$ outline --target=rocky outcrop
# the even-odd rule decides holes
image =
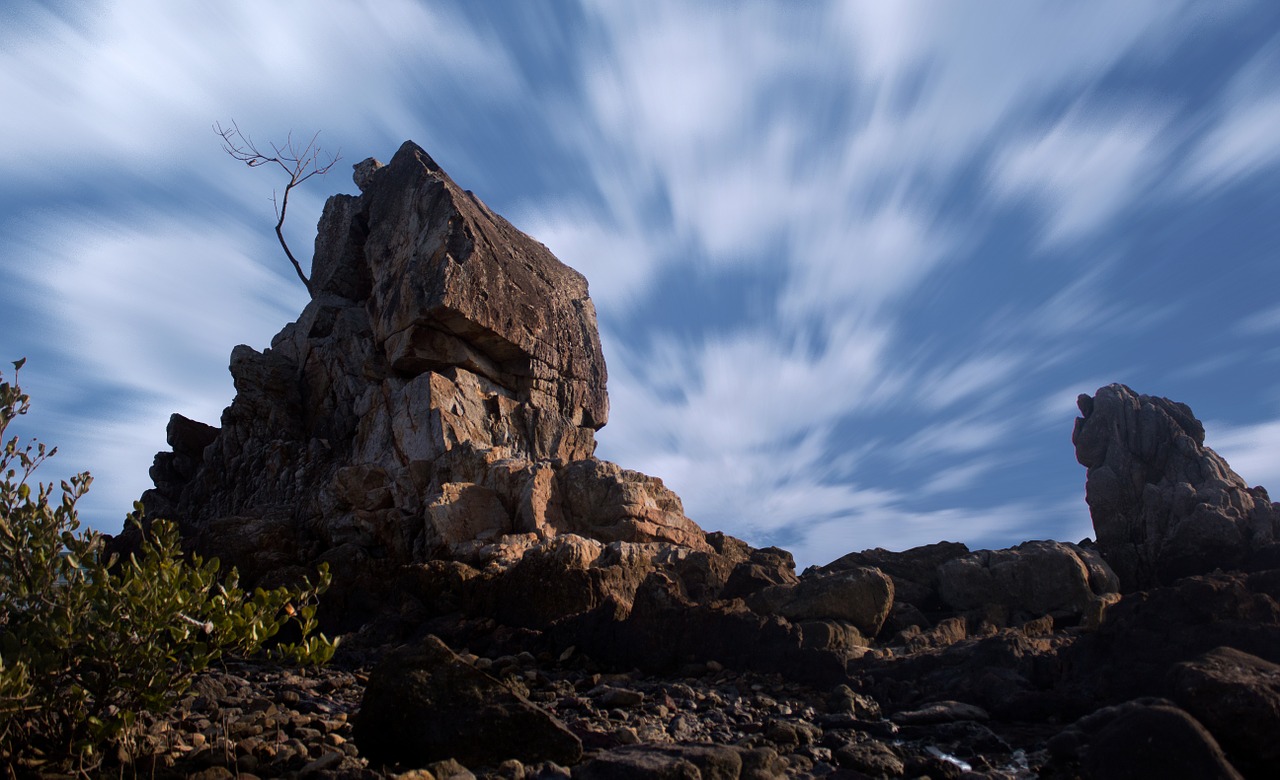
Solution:
[[[1077,419],[1072,439],[1078,461],[1087,468],[1086,494],[1101,553],[1115,571],[1125,592],[1173,582],[1178,577],[1240,567],[1253,552],[1273,544],[1280,533],[1280,511],[1262,487],[1251,488],[1211,449],[1204,446],[1205,430],[1187,405],[1134,392],[1121,384],[1100,388],[1095,396],[1080,395],[1078,403],[1082,416]]]
[[[1046,615],[1078,622],[1083,617],[1099,612],[1106,596],[1117,592],[1119,584],[1115,575],[1096,551],[1074,544],[1049,541],[1030,541],[1008,549],[979,551],[949,560],[938,567],[939,592],[944,602],[958,612],[984,612],[996,618],[998,623],[1023,622]]]
[[[369,159],[354,167],[362,195],[330,197],[318,227],[312,274],[313,298],[296,322],[285,327],[262,353],[244,345],[234,348],[230,366],[237,393],[217,429],[175,416],[168,430],[173,452],[158,455],[152,473],[156,487],[142,497],[150,515],[177,518],[188,545],[237,567],[250,583],[287,580],[325,561],[334,569],[334,585],[324,608],[339,625],[353,626],[389,607],[388,592],[398,567],[435,560],[477,561],[494,544],[519,550],[566,533],[604,542],[657,543],[710,551],[704,532],[684,515],[680,500],[657,479],[594,459],[594,433],[608,421],[607,376],[586,279],[456,185],[421,148],[406,142],[386,167]]]
[[[799,667],[807,680],[844,681],[845,664],[879,634],[894,600],[893,580],[870,565],[796,575],[792,555],[776,548],[757,550],[724,534],[707,534],[684,514],[681,502],[659,479],[593,458],[595,432],[607,421],[606,371],[586,280],[455,184],[421,148],[407,142],[385,166],[369,159],[354,167],[361,195],[331,197],[318,226],[309,305],[263,352],[236,346],[230,367],[237,393],[217,429],[177,417],[170,424],[171,452],[156,456],[155,488],[143,496],[151,514],[178,518],[187,544],[238,568],[248,584],[273,584],[297,578],[326,562],[334,583],[320,604],[326,629],[341,631],[372,624],[362,637],[400,640],[421,635],[426,625],[450,642],[488,641],[504,632],[542,638],[542,650],[582,652],[610,666],[665,671],[705,662],[775,673]]]

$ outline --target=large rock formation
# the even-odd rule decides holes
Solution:
[[[152,473],[156,486],[143,497],[149,513],[177,518],[188,545],[237,567],[250,585],[293,579],[326,562],[333,569],[333,586],[321,603],[326,626],[344,631],[378,620],[383,637],[411,636],[429,623],[446,639],[457,640],[474,621],[544,636],[611,664],[670,670],[699,659],[771,671],[799,665],[811,679],[843,680],[845,662],[878,633],[893,602],[892,581],[873,567],[796,576],[791,555],[703,531],[684,515],[680,499],[655,478],[593,458],[594,434],[607,420],[606,372],[587,280],[457,186],[419,147],[407,142],[386,167],[368,159],[354,167],[362,195],[331,197],[318,226],[312,277],[313,301],[261,352],[239,345],[230,358],[237,394],[217,429],[174,416],[168,430],[173,452],[158,455]]]
[[[1180,577],[1241,566],[1250,554],[1275,542],[1280,532],[1280,511],[1262,487],[1250,488],[1214,451],[1204,445],[1205,430],[1186,405],[1163,398],[1137,394],[1123,385],[1113,384],[1099,389],[1094,397],[1081,395],[1077,401],[1082,415],[1076,422],[1072,438],[1078,462],[1087,467],[1086,496],[1095,528],[1099,550],[1118,575],[1125,592],[1168,583]]]
[[[568,532],[607,542],[668,543],[693,550],[709,550],[704,533],[684,515],[680,501],[660,480],[593,459],[594,432],[607,422],[606,370],[586,280],[453,182],[421,148],[406,142],[386,167],[368,160],[355,167],[362,195],[330,197],[320,220],[313,263],[313,298],[296,322],[285,327],[264,352],[236,346],[229,364],[238,393],[216,429],[174,415],[168,431],[173,452],[158,455],[152,473],[156,486],[143,497],[149,514],[176,517],[189,544],[234,565],[252,582],[289,578],[326,560],[336,569],[329,613],[364,619],[381,607],[397,566],[436,559],[470,560],[495,543],[549,539]]]

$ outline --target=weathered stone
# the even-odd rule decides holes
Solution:
[[[368,188],[372,182],[373,177],[378,171],[384,167],[383,163],[371,157],[353,165],[353,181],[362,192]]]
[[[869,741],[846,744],[836,749],[834,755],[841,767],[874,777],[899,777],[905,773],[905,765],[901,758],[887,745],[880,742]]]
[[[421,644],[394,652],[378,666],[370,676],[353,735],[362,755],[377,763],[398,763],[406,767],[422,767],[451,758],[473,765],[491,764],[511,757],[526,762],[547,760],[567,764],[578,762],[582,753],[581,741],[554,718],[499,681],[467,663],[436,638],[430,635]]]
[[[1075,724],[1074,729],[1082,733],[1084,745],[1081,760],[1086,776],[1103,780],[1111,779],[1188,777],[1239,780],[1241,776],[1227,760],[1218,744],[1202,725],[1185,712],[1166,702],[1148,700],[1130,702],[1093,713]]]
[[[1280,765],[1280,698],[1280,665],[1231,648],[1218,647],[1195,659],[1176,665],[1170,679],[1176,702],[1207,728],[1227,752],[1233,763],[1248,775],[1260,776]]]
[[[1252,550],[1274,543],[1280,535],[1280,511],[1261,488],[1251,488],[1211,449],[1204,446],[1204,428],[1186,405],[1157,397],[1139,395],[1123,385],[1114,384],[1099,389],[1093,398],[1083,394],[1077,401],[1083,416],[1077,419],[1073,435],[1077,460],[1088,469],[1086,492],[1100,551],[1117,574],[1125,592],[1171,582],[1180,577],[1241,565]]]
[[[892,722],[902,725],[913,725],[947,723],[958,721],[986,721],[990,719],[989,714],[980,707],[962,702],[952,701],[942,701],[933,703],[921,708],[894,713],[891,717]]]
[[[858,567],[872,567],[880,569],[893,580],[895,602],[913,605],[919,610],[934,611],[944,608],[938,592],[938,568],[946,562],[969,553],[968,547],[960,543],[946,541],[895,552],[879,548],[846,554],[823,568],[832,571]]]
[[[794,558],[790,552],[774,547],[745,551],[749,558],[738,563],[732,571],[721,593],[722,598],[746,597],[763,589],[775,585],[794,585],[799,581],[796,575]]]
[[[1052,541],[1029,541],[1008,549],[979,551],[949,560],[938,567],[939,591],[944,602],[957,611],[980,610],[990,605],[998,605],[1009,609],[1011,619],[1018,621],[1051,613],[1081,618],[1103,594],[1118,591],[1118,581],[1095,551],[1072,544]]]
[[[857,567],[831,572],[816,570],[799,579],[798,584],[774,586],[764,589],[751,596],[748,602],[752,608],[764,614],[777,614],[793,621],[833,619],[850,623],[866,636],[875,637],[883,625],[893,602],[894,592],[892,580],[875,568]]]
[[[710,550],[703,532],[684,515],[679,497],[664,486],[661,480],[602,461],[592,459],[574,462],[565,467],[558,475],[566,530],[609,541],[666,541],[701,550]]]
[[[455,184],[420,147],[407,142],[385,167],[371,158],[353,167],[361,195],[336,195],[328,201],[318,226],[312,269],[312,301],[262,352],[243,345],[232,351],[230,368],[237,393],[217,429],[175,416],[169,427],[173,452],[159,454],[152,474],[157,487],[143,496],[151,515],[176,519],[189,546],[239,568],[248,584],[300,576],[327,560],[335,580],[322,608],[332,628],[350,628],[400,605],[389,571],[435,559],[495,560],[508,569],[535,540],[571,533],[607,542],[665,543],[711,553],[703,531],[684,515],[680,500],[657,479],[592,458],[595,431],[607,422],[606,371],[586,280]],[[717,591],[738,558],[707,567]],[[138,535],[127,533],[113,543],[116,553],[138,548]]]

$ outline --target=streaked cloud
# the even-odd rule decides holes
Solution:
[[[1150,184],[1154,173],[1167,152],[1159,137],[1164,120],[1157,111],[1116,117],[1084,117],[1075,111],[1044,132],[1015,142],[998,155],[992,174],[996,191],[1005,198],[1029,198],[1044,204],[1047,209],[1044,241],[1049,246],[1084,237],[1124,214]]]
[[[1245,425],[1235,425],[1212,421],[1205,421],[1206,437],[1205,443],[1229,462],[1232,469],[1250,485],[1264,485],[1277,494],[1273,498],[1280,498],[1280,452],[1275,445],[1280,439],[1280,419]]]

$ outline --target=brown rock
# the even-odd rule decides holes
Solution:
[[[831,572],[816,570],[799,579],[797,585],[780,585],[764,589],[751,596],[748,602],[753,609],[764,614],[777,614],[794,621],[833,619],[850,623],[866,636],[875,637],[886,620],[894,598],[893,581],[876,568],[857,567]]]
[[[247,585],[296,579],[327,560],[335,579],[322,607],[331,629],[355,628],[370,618],[402,608],[390,571],[442,558],[510,566],[537,540],[569,532],[605,542],[664,543],[712,553],[702,530],[684,515],[680,500],[657,479],[592,458],[595,431],[608,421],[606,378],[595,313],[585,279],[456,185],[423,150],[407,142],[385,167],[370,158],[354,167],[361,195],[331,197],[318,226],[309,305],[260,352],[244,345],[233,349],[230,367],[237,393],[217,429],[175,415],[169,430],[172,452],[159,455],[152,473],[157,487],[143,497],[151,512],[179,520],[184,537],[197,551],[239,568]],[[127,553],[139,540],[125,533],[112,549]],[[712,580],[718,590],[734,561]]]
[[[732,746],[712,745],[642,745],[620,748],[603,753],[574,772],[574,777],[589,780],[627,780],[631,778],[659,780],[737,780],[743,773],[743,751]]]
[[[1088,777],[1100,780],[1187,777],[1238,780],[1242,777],[1227,760],[1213,737],[1193,718],[1185,712],[1166,703],[1131,702],[1089,715],[1079,727],[1088,735],[1082,763]]]
[[[1235,764],[1251,776],[1262,776],[1280,763],[1280,665],[1231,648],[1218,647],[1195,659],[1175,665],[1171,678],[1173,693],[1178,704],[1208,728]]]
[[[1064,652],[1065,670],[1076,686],[1095,697],[1111,700],[1163,694],[1167,689],[1169,674],[1176,663],[1191,661],[1217,647],[1230,646],[1274,663],[1280,663],[1280,608],[1272,591],[1274,584],[1265,575],[1221,574],[1185,578],[1173,585],[1125,595],[1120,602],[1107,610],[1105,620],[1097,631],[1084,636]]]
[[[1003,550],[982,550],[949,560],[938,567],[939,589],[942,599],[952,608],[961,612],[979,610],[995,605],[1006,608],[1013,620],[1018,621],[1051,613],[1079,618],[1089,613],[1092,605],[1104,595],[1118,590],[1118,581],[1095,551],[1072,544],[1052,541],[1031,541]]]
[[[839,570],[857,567],[876,567],[891,577],[894,583],[895,602],[910,604],[921,610],[934,611],[944,607],[938,593],[938,569],[942,564],[971,552],[964,544],[946,541],[895,552],[878,548],[847,554],[823,568],[830,570]]]

